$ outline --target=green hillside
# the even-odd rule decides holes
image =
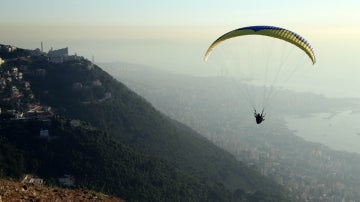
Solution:
[[[95,65],[85,59],[78,57],[70,61],[58,63],[49,62],[49,58],[45,56],[9,58],[4,68],[17,66],[24,71],[24,78],[31,83],[31,89],[38,103],[49,105],[56,114],[72,119],[79,119],[88,122],[98,129],[99,137],[129,146],[131,151],[135,150],[141,156],[145,155],[158,160],[154,161],[155,166],[164,166],[168,172],[179,172],[188,177],[180,177],[191,184],[185,186],[193,186],[187,178],[197,181],[210,191],[196,191],[198,197],[206,198],[212,195],[213,200],[227,201],[231,195],[238,199],[246,193],[251,196],[276,201],[285,200],[287,194],[283,188],[237,161],[233,156],[216,146],[188,127],[182,124],[170,119],[159,112],[149,103]],[[110,190],[123,181],[113,177],[119,170],[110,161],[117,158],[105,158],[101,155],[82,161],[87,163],[77,168],[81,170],[86,165],[89,170],[77,171],[79,175],[89,172],[98,173],[105,168],[114,168],[112,172],[104,172],[102,180],[95,174],[95,186]],[[125,188],[128,195],[118,195],[125,199],[130,198],[149,199],[152,195],[140,196],[133,192],[134,189],[144,189],[146,193],[151,193],[151,188],[155,182],[150,180],[145,182],[143,187],[139,186],[136,180],[130,181],[123,186],[128,186],[133,182],[133,189]],[[114,154],[121,156],[126,154],[116,153],[118,145],[114,145],[111,147],[103,146],[111,143],[105,143],[92,148],[90,153],[84,149],[79,155],[85,157],[103,150],[105,155]],[[160,184],[169,189],[177,189],[169,184],[180,183],[171,181],[168,174]],[[165,200],[169,192],[160,190],[160,194],[154,194]],[[88,132],[84,131],[80,142],[88,141]],[[129,163],[117,156],[119,163]],[[54,151],[54,155],[59,153],[63,150],[59,149]],[[92,142],[106,141],[97,139]],[[230,190],[235,194],[231,194],[225,190]],[[95,166],[89,162],[96,162]],[[46,168],[42,172],[46,174]],[[184,189],[178,189],[179,193]],[[98,159],[103,159],[98,163]]]
[[[120,196],[127,200],[154,201],[175,201],[179,200],[202,201],[226,201],[232,198],[230,193],[220,186],[207,184],[187,175],[180,171],[171,168],[157,159],[144,156],[109,137],[107,134],[94,128],[87,124],[76,127],[71,126],[70,121],[56,116],[51,121],[51,125],[47,128],[50,136],[46,138],[38,136],[43,124],[41,120],[21,120],[1,123],[0,131],[1,135],[0,155],[1,175],[5,177],[17,177],[24,173],[35,173],[44,178],[51,184],[57,182],[56,178],[66,174],[70,174],[75,177],[77,185]]]

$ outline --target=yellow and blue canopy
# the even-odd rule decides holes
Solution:
[[[205,54],[205,61],[207,60],[210,54],[215,47],[222,42],[228,39],[241,36],[250,35],[260,35],[277,38],[288,42],[296,46],[302,50],[308,55],[314,65],[316,61],[314,52],[310,44],[302,37],[294,32],[283,28],[271,26],[248,26],[231,31],[226,33],[213,42],[207,50]]]

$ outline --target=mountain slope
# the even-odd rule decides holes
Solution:
[[[179,170],[190,177],[216,185],[214,190],[229,189],[240,195],[244,193],[256,193],[252,196],[269,196],[269,199],[284,200],[287,194],[283,188],[237,161],[233,156],[216,146],[188,127],[169,118],[160,113],[149,103],[95,65],[84,59],[80,58],[72,61],[61,63],[50,63],[45,56],[31,57],[21,60],[7,61],[8,66],[18,66],[25,70],[24,77],[31,83],[32,91],[40,102],[51,106],[56,113],[71,118],[75,118],[90,122],[94,126],[103,131],[116,141],[121,142],[146,155],[161,159],[170,169]],[[107,158],[104,165],[112,166]],[[225,190],[219,197],[226,197],[227,194]]]
[[[228,153],[220,149],[201,136],[185,126],[175,122],[158,112],[149,103],[120,83],[96,66],[92,69],[89,69],[90,62],[84,60],[79,63],[50,64],[31,63],[31,69],[43,66],[47,73],[44,77],[32,76],[28,77],[34,88],[34,92],[39,99],[56,108],[59,113],[69,117],[89,121],[95,126],[106,131],[126,144],[146,154],[163,159],[175,167],[202,179],[220,182],[232,190],[239,189],[254,191],[263,185],[264,191],[274,191],[274,187],[278,187],[237,161]],[[100,80],[102,86],[93,86],[92,82]],[[106,93],[111,93],[111,98],[103,100]],[[80,89],[73,86],[82,86]]]
[[[231,194],[220,186],[207,184],[170,167],[157,159],[145,156],[112,139],[105,133],[84,123],[76,127],[71,126],[70,121],[56,116],[51,121],[51,126],[47,127],[50,136],[46,138],[38,136],[43,125],[42,121],[36,120],[1,122],[0,131],[1,135],[0,156],[0,163],[3,176],[11,176],[16,178],[23,173],[35,173],[50,183],[55,183],[55,179],[65,174],[70,174],[75,177],[77,186],[90,188],[119,196],[131,201],[172,201],[176,200],[213,201],[226,201],[231,199]],[[17,154],[15,158],[8,154]]]

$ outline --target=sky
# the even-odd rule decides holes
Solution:
[[[70,54],[77,54],[90,58],[94,56],[96,62],[110,62],[119,61],[149,65],[171,71],[196,75],[200,75],[209,71],[209,67],[203,60],[204,53],[209,45],[219,36],[228,31],[241,27],[253,25],[272,25],[286,28],[300,34],[312,44],[317,56],[316,70],[308,77],[298,89],[303,90],[312,90],[319,93],[335,97],[360,97],[360,83],[358,75],[360,75],[360,1],[356,0],[339,1],[335,0],[301,1],[275,0],[269,1],[261,0],[253,1],[231,0],[184,0],[180,1],[164,0],[64,0],[60,1],[48,0],[1,0],[0,25],[0,43],[14,45],[19,47],[32,49],[39,48],[42,41],[45,50],[69,47]]]

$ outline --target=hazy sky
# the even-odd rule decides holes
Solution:
[[[56,1],[50,0],[1,0],[0,25],[1,43],[32,49],[40,47],[40,42],[44,41],[44,49],[69,47],[70,52],[90,58],[94,54],[96,62],[121,61],[150,65],[180,72],[199,74],[207,68],[203,61],[203,54],[210,43],[220,35],[235,28],[251,25],[272,25],[286,28],[294,31],[305,37],[315,49],[318,61],[316,65],[317,70],[306,84],[316,91],[334,96],[355,96],[360,97],[360,84],[359,80],[360,70],[360,1],[356,0],[339,1],[331,0],[304,1],[275,0],[271,1],[213,0],[187,0],[177,1],[165,0],[68,0]]]

